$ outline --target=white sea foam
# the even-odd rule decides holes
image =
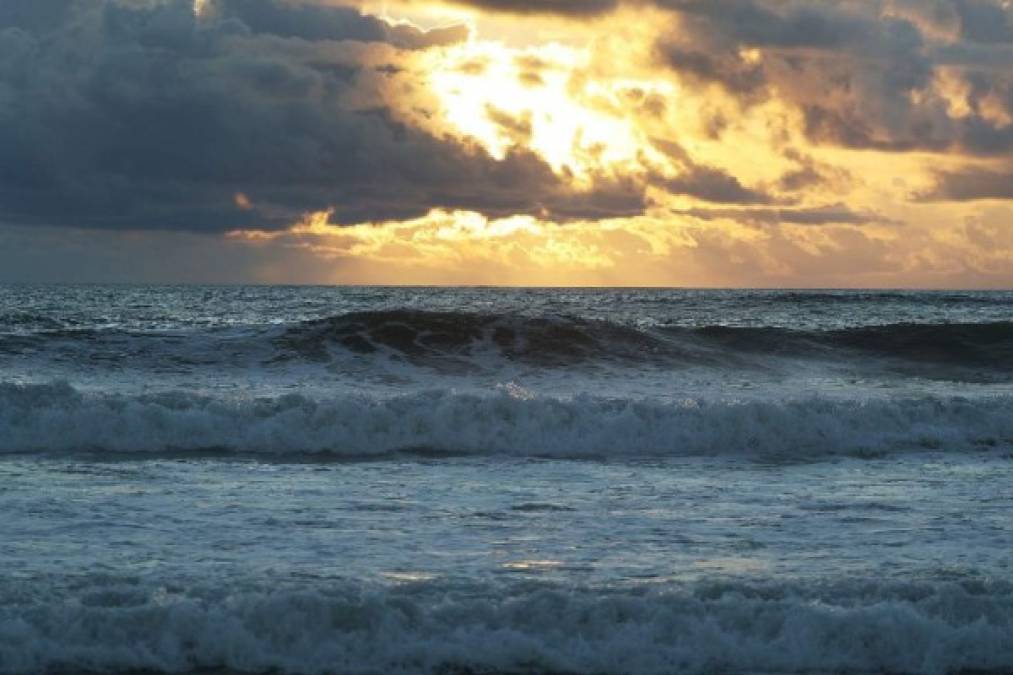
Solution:
[[[0,605],[0,672],[156,670],[176,673],[215,667],[247,672],[325,673],[544,672],[638,674],[735,672],[940,674],[968,669],[1002,671],[1013,667],[1013,595],[1008,585],[975,582],[880,585],[856,582],[812,589],[796,582],[762,587],[730,583],[658,591],[543,587],[441,586],[433,583],[385,587],[349,582],[318,586],[311,590],[170,589],[135,582],[79,588],[69,600],[50,593],[24,591]]]
[[[539,396],[504,389],[485,394],[437,390],[387,398],[347,395],[318,399],[296,394],[269,398],[219,398],[183,392],[131,396],[80,391],[65,383],[38,385],[0,384],[0,452],[70,452],[75,451],[150,452],[216,450],[258,453],[330,453],[349,457],[418,450],[468,454],[546,455],[559,457],[721,455],[816,457],[840,454],[873,454],[915,450],[964,451],[975,448],[1013,445],[1013,398],[1007,396],[975,397],[872,398],[863,400],[808,398],[781,401],[627,400],[584,395],[570,398]]]

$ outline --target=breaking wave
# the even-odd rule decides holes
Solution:
[[[713,367],[723,369],[768,367],[782,359],[839,362],[855,367],[883,368],[943,379],[993,380],[1013,374],[1013,323],[893,324],[833,330],[807,330],[772,327],[690,327],[634,325],[564,316],[535,317],[476,313],[393,310],[349,314],[279,326],[254,326],[170,332],[62,328],[0,334],[0,354],[46,356],[62,361],[90,360],[123,364],[126,355],[133,367],[211,365],[215,364],[284,366],[293,362],[335,363],[348,358],[363,360],[389,358],[437,370],[462,373],[477,371],[496,362],[516,362],[549,369],[591,364]]]
[[[552,365],[564,365],[588,360],[623,359],[634,361],[669,360],[692,364],[720,364],[747,355],[831,358],[844,355],[890,358],[943,365],[1013,369],[1013,323],[957,324],[899,324],[824,331],[808,331],[771,327],[637,327],[573,317],[531,317],[409,311],[356,313],[303,323],[288,329],[276,342],[308,357],[326,358],[328,346],[337,345],[356,353],[393,352],[414,360],[494,351],[506,358]]]
[[[833,584],[717,582],[662,590],[565,588],[548,585],[504,586],[434,582],[387,586],[331,581],[309,589],[259,588],[244,584],[209,587],[152,584],[138,580],[78,582],[70,598],[33,583],[0,602],[0,672],[11,674],[47,672],[440,673],[612,673],[618,675],[685,673],[895,673],[935,675],[960,672],[1008,672],[1013,665],[1013,589],[1003,582],[842,582]]]
[[[303,395],[251,398],[219,398],[182,391],[137,395],[82,392],[65,383],[27,385],[0,383],[0,452],[181,452],[213,450],[244,453],[315,454],[356,457],[402,452],[573,457],[734,455],[815,458],[837,455],[867,455],[916,450],[956,451],[1013,445],[1013,396],[843,400],[816,397],[781,401],[736,401],[619,399],[582,395],[570,398],[538,396],[510,386],[487,394],[434,390],[384,398],[350,395],[318,400]]]

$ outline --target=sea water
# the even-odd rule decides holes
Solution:
[[[0,672],[585,673],[938,673],[1013,670],[1013,293],[66,286],[3,286],[0,300]]]

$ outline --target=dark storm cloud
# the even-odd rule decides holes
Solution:
[[[357,40],[367,42],[387,42],[406,48],[414,49],[458,42],[467,38],[467,27],[462,25],[428,31],[422,31],[409,25],[391,25],[348,8],[311,4],[284,3],[280,0],[215,0],[208,11],[219,17],[238,19],[253,33],[315,41],[340,40]]]
[[[952,4],[956,13],[959,17],[962,35],[971,41],[989,43],[1013,43],[1013,15],[1008,4],[983,0],[954,0]]]
[[[999,0],[825,0],[656,0],[656,4],[672,11],[680,19],[681,29],[658,41],[658,57],[690,83],[718,85],[747,105],[774,95],[797,107],[803,116],[805,133],[814,141],[857,148],[890,151],[955,151],[979,155],[997,155],[1013,151],[1013,123],[985,111],[986,100],[1013,115],[1013,50],[1011,46],[1013,8]],[[953,118],[947,101],[933,88],[937,74],[949,66],[972,85],[968,97],[969,115]],[[746,49],[760,50],[760,59],[743,58]],[[937,38],[938,30],[958,36],[948,41]]]
[[[150,3],[91,0],[3,0],[0,13],[0,222],[115,228],[219,231],[242,227],[279,228],[290,223],[305,211],[333,208],[337,222],[352,222],[418,216],[435,207],[474,209],[492,215],[535,213],[572,218],[639,213],[645,200],[635,185],[603,180],[597,193],[575,195],[536,155],[516,149],[500,162],[483,151],[400,124],[388,109],[352,103],[364,92],[373,93],[398,66],[399,48],[419,48],[461,36],[453,31],[432,33],[392,26],[348,8],[287,4],[272,0],[223,0],[204,21],[195,19],[189,0]],[[377,50],[388,61],[366,67],[364,50]],[[235,201],[241,191],[254,206]]]

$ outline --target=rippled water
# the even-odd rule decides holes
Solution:
[[[0,286],[0,672],[228,671],[321,673],[524,672],[612,673],[815,672],[933,673],[1013,670],[1013,366],[1013,294],[608,290],[61,287]]]

